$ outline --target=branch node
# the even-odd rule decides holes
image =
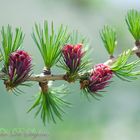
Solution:
[[[48,81],[41,81],[43,82],[39,82],[39,86],[40,86],[43,93],[47,93],[48,89]],[[46,68],[45,66],[42,73],[44,77],[46,75],[51,75],[51,70]]]
[[[136,39],[135,44],[139,49],[140,47],[140,41],[138,40],[137,41]]]
[[[138,49],[140,49],[140,41],[138,40],[137,41],[136,39],[135,44]],[[136,54],[140,59],[140,52],[136,52]]]
[[[89,85],[89,80],[84,80],[82,81],[81,79],[80,84],[80,89],[84,89],[85,87]]]

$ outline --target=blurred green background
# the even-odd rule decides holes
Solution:
[[[65,110],[67,112],[64,116],[64,122],[58,121],[58,124],[49,123],[44,127],[40,118],[34,119],[34,112],[27,114],[26,112],[32,102],[30,101],[31,97],[39,91],[38,83],[34,83],[33,87],[24,89],[26,93],[20,96],[17,96],[7,93],[5,89],[2,81],[0,81],[0,127],[8,130],[16,128],[32,129],[36,129],[47,133],[47,137],[41,137],[35,138],[41,140],[78,140],[76,139],[85,140],[140,140],[140,79],[128,84],[114,77],[114,81],[109,88],[106,88],[107,92],[100,101],[93,99],[89,102],[80,94],[78,83],[70,85],[71,93],[67,96],[67,100],[73,104],[73,108]],[[116,28],[118,36],[118,47],[116,51],[116,55],[126,48],[130,48],[134,45],[134,41],[127,29],[125,22],[125,16],[128,9],[140,9],[140,1],[136,0],[116,0],[118,1],[110,0],[0,0],[0,26],[9,24],[14,27],[21,26],[26,35],[24,43],[25,50],[29,51],[33,58],[33,63],[35,64],[34,71],[36,73],[40,73],[43,67],[43,62],[31,37],[32,27],[34,22],[41,23],[46,19],[51,23],[52,19],[57,28],[62,23],[69,26],[70,29],[77,29],[84,35],[88,37],[93,48],[92,59],[94,64],[97,63],[104,62],[108,57],[99,36],[99,30],[101,30],[104,24],[108,24]],[[34,139],[31,137],[0,137],[0,140],[29,140]],[[52,72],[58,72],[60,71],[54,68]],[[55,82],[59,86],[61,82]]]

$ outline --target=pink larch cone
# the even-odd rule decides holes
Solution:
[[[31,64],[31,60],[32,60],[28,53],[22,50],[17,50],[19,51],[14,52],[10,55],[9,62],[9,70],[8,70],[10,85],[11,86],[15,87],[15,86],[20,84],[26,81],[29,76],[31,69],[32,65]]]
[[[81,60],[84,54],[83,49],[82,51],[83,46],[80,44],[76,44],[78,45],[65,45],[62,50],[63,57],[65,64],[68,68],[70,73],[74,73],[79,71],[78,70],[80,69]]]
[[[110,81],[110,80],[113,76],[113,73],[109,66],[103,64],[99,64],[97,65],[96,65],[90,75],[89,79],[89,83],[88,87],[89,91],[95,93],[102,90],[107,86],[109,85]]]

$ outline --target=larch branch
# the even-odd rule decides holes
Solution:
[[[34,75],[30,76],[27,80],[29,81],[33,81],[40,82],[48,81],[53,80],[51,81],[60,80],[67,80],[65,78],[65,74],[56,75],[50,74],[52,75],[44,75],[40,74],[38,75]],[[113,57],[115,58],[112,58],[108,60],[105,62],[103,63],[110,66],[116,61],[118,57]],[[135,54],[140,53],[140,46],[134,46],[132,49],[132,54]],[[0,71],[0,79],[3,80],[4,80],[6,76],[7,76],[4,72]]]

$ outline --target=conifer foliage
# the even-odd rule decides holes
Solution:
[[[114,28],[108,25],[104,26],[100,32],[100,36],[104,46],[109,56],[109,60],[105,61],[104,63],[94,64],[94,66],[92,62],[89,58],[88,51],[89,53],[91,49],[88,40],[83,36],[82,36],[76,31],[70,32],[68,28],[62,25],[56,30],[54,27],[53,21],[50,27],[47,21],[44,21],[43,27],[39,24],[35,24],[33,31],[32,36],[34,43],[34,49],[38,49],[44,63],[44,67],[41,74],[37,74],[37,75],[33,73],[34,66],[32,64],[32,54],[25,51],[23,46],[24,36],[23,32],[21,28],[17,28],[13,31],[12,26],[2,27],[1,30],[0,60],[1,64],[0,79],[3,80],[7,91],[11,91],[16,94],[23,93],[20,86],[28,86],[32,89],[31,85],[33,81],[38,83],[40,90],[35,92],[37,93],[34,98],[34,103],[27,112],[32,112],[30,111],[35,110],[35,116],[39,115],[45,125],[47,121],[52,121],[56,123],[58,119],[63,120],[64,109],[67,107],[71,107],[71,103],[67,102],[65,96],[69,94],[68,86],[70,83],[74,83],[79,82],[79,89],[81,90],[81,94],[84,93],[88,98],[92,96],[99,99],[111,84],[111,83],[116,75],[119,78],[124,81],[132,81],[138,78],[140,74],[140,70],[139,65],[140,59],[138,58],[135,60],[131,59],[135,53],[138,56],[140,56],[140,11],[138,11],[133,9],[128,11],[125,20],[129,30],[134,39],[135,43],[135,47],[131,49],[126,50],[120,54],[115,57],[115,50],[117,46],[117,36],[116,32]],[[68,85],[61,85],[57,87],[53,86],[56,82],[51,81],[64,80]],[[57,66],[64,74],[53,73],[52,67]]]

